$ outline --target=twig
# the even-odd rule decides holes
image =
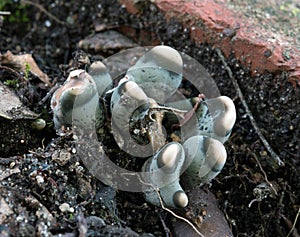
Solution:
[[[267,176],[258,158],[255,153],[251,154],[253,155],[260,169],[264,176],[265,180],[272,189],[277,197],[278,194],[272,183],[268,180]]]
[[[159,199],[160,204],[162,208],[162,209],[168,212],[176,218],[181,220],[185,222],[190,226],[191,226],[196,233],[201,237],[205,237],[189,220],[185,218],[178,215],[166,207],[164,206],[163,201],[159,192],[159,188],[155,188],[153,184],[144,182],[140,176],[136,173],[123,173],[123,175],[137,175],[140,182],[146,185],[147,186],[151,187],[156,193]]]
[[[34,155],[39,158],[45,159],[46,157],[46,156],[31,150],[28,151],[28,152],[33,155]]]
[[[300,213],[300,206],[299,208],[295,218],[293,225],[290,231],[286,237],[288,237],[294,232],[296,224],[298,220]]]
[[[0,15],[10,15],[11,13],[12,12],[6,11],[0,11]]]
[[[61,85],[57,85],[53,86],[50,90],[46,95],[46,96],[41,99],[38,104],[39,105],[43,105],[52,95],[60,86]]]
[[[156,113],[163,112],[168,112],[173,113],[179,116],[184,117],[184,114],[188,112],[189,111],[181,110],[174,108],[164,106],[156,105],[157,106],[150,107],[149,110],[149,117],[152,118],[152,115]]]
[[[275,152],[269,144],[265,137],[262,133],[257,124],[245,100],[242,92],[237,81],[234,77],[232,72],[230,68],[226,62],[224,57],[222,54],[220,49],[216,49],[216,51],[224,66],[234,86],[238,96],[240,99],[244,107],[249,118],[251,123],[260,139],[263,143],[265,147],[268,151],[273,159],[276,161],[279,166],[284,166],[285,164]]]
[[[41,5],[37,3],[33,2],[29,0],[21,0],[21,3],[24,4],[28,4],[33,6],[37,8],[42,12],[46,14],[48,17],[52,19],[56,22],[60,24],[65,25],[66,23],[62,21],[55,16],[49,12]]]
[[[163,201],[159,192],[159,189],[157,189],[151,185],[152,187],[155,191],[156,192],[160,202],[162,209],[168,212],[178,219],[179,219],[185,222],[192,227],[197,234],[202,237],[205,237],[190,221],[185,218],[182,217],[178,215],[169,209],[164,206]]]
[[[250,208],[254,202],[259,202],[263,201],[259,198],[254,198],[256,199],[251,200],[249,204],[248,203],[248,208]]]
[[[24,80],[20,73],[12,68],[2,65],[0,65],[0,70],[4,70],[8,71],[13,74],[21,81],[22,81]]]
[[[170,233],[171,233],[169,228],[167,226],[160,213],[158,214],[163,227],[166,235],[166,237],[170,237]]]

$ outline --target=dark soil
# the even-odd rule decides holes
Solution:
[[[53,83],[61,83],[66,79],[68,72],[74,65],[74,58],[78,42],[95,31],[96,26],[123,32],[129,29],[136,43],[142,45],[146,42],[156,42],[168,45],[193,57],[205,67],[217,84],[222,94],[233,98],[237,111],[237,121],[230,139],[225,145],[228,152],[228,160],[222,172],[212,183],[210,189],[217,197],[219,204],[235,236],[287,236],[291,229],[299,211],[300,199],[300,103],[299,88],[294,88],[287,81],[287,72],[275,75],[267,73],[261,75],[251,76],[246,68],[242,68],[237,60],[232,57],[226,60],[243,93],[258,126],[270,145],[285,163],[285,167],[279,167],[274,161],[254,129],[228,74],[217,52],[209,45],[197,45],[189,39],[189,31],[174,20],[167,22],[155,6],[146,1],[138,1],[144,14],[138,17],[128,14],[124,8],[114,1],[108,0],[97,1],[93,0],[64,2],[60,1],[23,1],[28,4],[5,0],[1,10],[9,11],[13,14],[4,17],[0,33],[0,54],[10,50],[15,54],[22,53],[32,53],[40,68],[51,78]],[[67,131],[63,134],[56,135],[52,123],[52,114],[50,108],[50,98],[43,100],[51,88],[41,86],[35,78],[28,83],[19,83],[14,88],[24,104],[37,113],[41,113],[48,125],[42,134],[31,134],[34,140],[29,142],[26,150],[22,147],[7,143],[7,138],[18,139],[15,128],[0,130],[0,144],[12,147],[0,150],[0,165],[7,168],[18,167],[19,171],[0,181],[0,207],[3,199],[8,205],[11,213],[7,219],[1,220],[0,233],[7,233],[13,236],[45,236],[63,234],[67,236],[136,236],[140,235],[147,236],[168,236],[167,228],[170,217],[165,211],[145,203],[141,195],[117,191],[104,185],[90,174],[81,162],[75,151],[72,134]],[[265,184],[269,190],[268,195],[249,205],[256,197],[253,191]],[[92,60],[100,59],[116,52],[112,49],[101,53],[87,52]],[[53,161],[53,155],[57,152],[68,157],[66,164],[59,164]],[[14,76],[7,71],[0,69],[0,78],[3,83]],[[75,210],[63,211],[58,207],[67,202]],[[298,236],[296,228],[289,236]],[[270,182],[275,189],[270,188]]]

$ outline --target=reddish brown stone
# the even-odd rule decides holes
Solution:
[[[220,48],[226,57],[233,53],[234,55],[244,66],[249,68],[253,75],[266,72],[277,73],[284,71],[288,71],[290,76],[289,81],[296,85],[300,85],[300,51],[294,46],[289,43],[285,36],[260,28],[258,24],[255,24],[244,16],[242,16],[228,9],[225,4],[220,1],[217,3],[212,0],[197,0],[193,1],[175,0],[152,0],[165,16],[168,19],[175,18],[182,23],[184,27],[190,29],[191,37],[197,43],[208,43],[214,47]],[[135,6],[133,1],[125,0],[119,0],[131,14],[138,14],[139,10]]]

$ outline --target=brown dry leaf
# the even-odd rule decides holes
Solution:
[[[47,74],[43,73],[38,66],[33,58],[31,54],[14,55],[9,50],[3,55],[1,55],[1,63],[3,64],[12,65],[16,68],[20,69],[24,74],[28,69],[26,69],[26,65],[29,65],[29,69],[31,73],[37,77],[43,82],[49,86],[52,87],[52,82],[51,84],[50,79]]]

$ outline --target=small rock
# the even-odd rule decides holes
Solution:
[[[43,119],[39,118],[37,119],[33,122],[32,123],[32,128],[39,131],[45,128],[46,124],[46,121]]]

